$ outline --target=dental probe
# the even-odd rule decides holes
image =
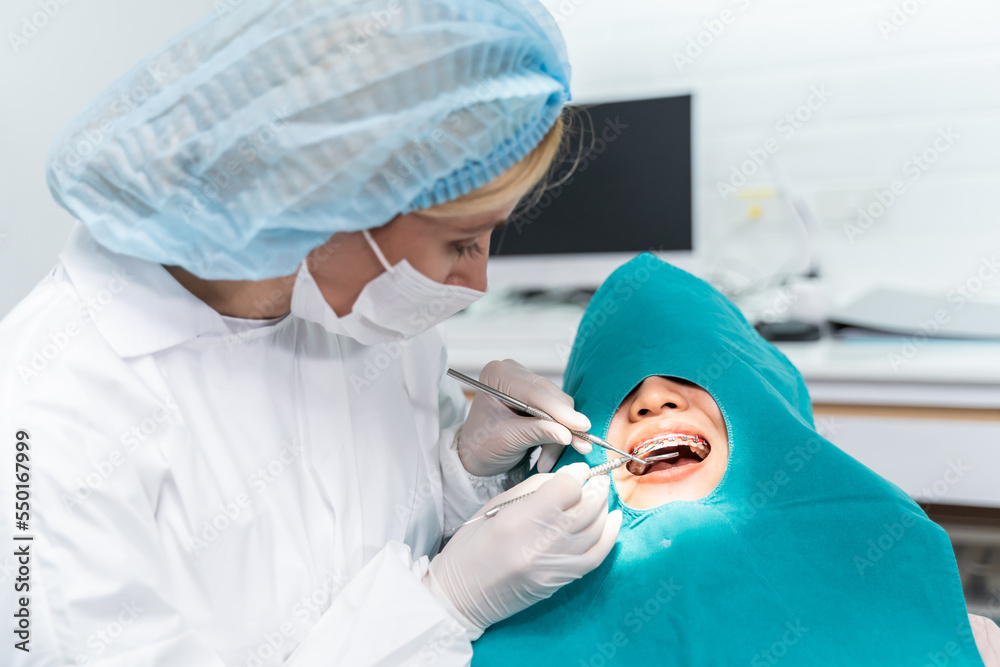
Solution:
[[[585,477],[585,481],[590,479],[598,475],[607,473],[622,466],[629,460],[623,457],[608,462],[591,468]],[[507,507],[527,498],[535,492],[531,491],[506,501],[488,510],[482,515],[466,522],[465,525],[479,519],[493,517],[502,509]]]
[[[515,497],[489,509],[481,515],[477,516],[442,534],[444,537],[449,537],[465,526],[484,518],[490,518],[494,516],[501,510],[523,500],[532,495],[534,491]],[[626,457],[621,457],[597,466],[591,467],[585,477],[585,481],[599,475],[607,473],[620,467],[629,461]],[[676,452],[671,455],[666,455],[666,458],[679,455]]]
[[[496,389],[478,381],[453,369],[449,368],[447,374],[456,379],[499,400],[515,410],[540,419],[557,423],[559,422],[543,411],[527,404]],[[646,465],[647,461],[619,449],[602,439],[589,433],[570,429],[571,434],[593,444],[614,452],[641,465]]]

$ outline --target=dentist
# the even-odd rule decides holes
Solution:
[[[5,456],[1,499],[7,508],[27,494],[19,537],[31,537],[19,645],[4,664],[126,666],[463,665],[484,628],[544,598],[599,565],[615,543],[621,514],[607,512],[608,477],[582,482],[572,471],[525,479],[527,452],[545,444],[541,467],[549,470],[565,444],[588,451],[565,427],[520,416],[479,395],[469,411],[458,385],[448,379],[440,322],[483,295],[490,233],[541,186],[560,151],[570,69],[555,21],[536,0],[248,0],[208,16],[139,63],[69,124],[49,153],[48,181],[55,199],[77,219],[58,264],[0,324],[0,432],[17,439],[18,463]],[[573,429],[591,426],[565,393],[514,362],[494,362],[481,379],[542,408]],[[490,498],[540,489],[507,513],[465,527],[441,550],[440,533],[466,520]]]

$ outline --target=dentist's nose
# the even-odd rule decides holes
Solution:
[[[689,408],[689,402],[675,384],[662,377],[655,376],[645,379],[636,392],[629,409],[629,415],[632,422],[652,417],[659,417],[670,411],[683,411]]]

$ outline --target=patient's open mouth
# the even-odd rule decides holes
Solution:
[[[663,455],[676,452],[678,456],[659,461],[653,461],[645,465],[641,465],[633,461],[626,464],[625,468],[633,475],[640,476],[653,472],[686,466],[699,464],[709,456],[712,446],[702,437],[695,435],[676,433],[660,434],[639,443],[633,448],[631,453],[645,460],[650,460]]]

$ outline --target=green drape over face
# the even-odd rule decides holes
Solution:
[[[727,471],[714,491],[698,501],[675,501],[644,512],[624,506],[612,484],[610,506],[624,510],[624,523],[616,546],[602,566],[550,598],[493,627],[474,646],[473,666],[728,665],[915,665],[982,665],[971,633],[954,556],[947,536],[905,493],[843,452],[816,430],[804,381],[788,359],[760,337],[730,301],[704,282],[645,253],[618,269],[596,293],[579,328],[563,386],[593,423],[595,434],[605,435],[618,405],[646,376],[675,376],[697,383],[713,396],[727,423],[730,453]],[[585,457],[591,466],[606,461],[601,449]],[[561,466],[583,458],[567,449]]]

